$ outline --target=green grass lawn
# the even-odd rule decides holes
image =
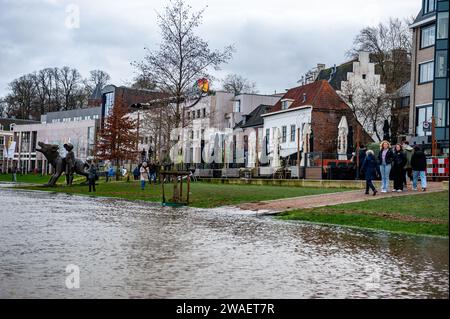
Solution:
[[[23,175],[19,174],[16,174],[17,180],[17,182],[24,183],[34,183],[43,184],[49,181],[50,180],[50,176],[42,176],[39,174],[27,174]],[[0,174],[0,181],[12,182],[12,174]],[[64,178],[60,178],[61,182]]]
[[[191,193],[190,198],[191,206],[208,208],[242,203],[284,198],[312,195],[344,191],[349,189],[323,188],[309,188],[274,186],[244,185],[227,185],[196,182],[191,184]],[[141,191],[139,181],[132,181],[128,182],[124,181],[105,183],[103,179],[97,182],[96,193],[88,193],[88,186],[74,185],[70,187],[61,184],[56,187],[47,188],[36,186],[26,186],[20,187],[26,189],[39,190],[68,193],[73,194],[80,194],[121,198],[131,200],[142,200],[154,202],[161,202],[162,198],[161,185],[146,185],[146,189]],[[166,196],[170,197],[173,188],[171,184],[166,184]],[[184,197],[186,190],[184,182]],[[63,181],[63,177],[61,177],[59,182]]]
[[[312,222],[361,227],[375,229],[416,234],[421,234],[443,236],[448,236],[449,206],[449,191],[428,193],[411,196],[405,196],[389,198],[346,204],[309,209],[295,210],[282,213],[277,218],[285,220],[298,220]]]

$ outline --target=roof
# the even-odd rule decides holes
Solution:
[[[405,97],[410,96],[411,92],[411,82],[409,81],[406,83],[396,91],[397,95],[397,96],[401,97]]]
[[[353,62],[358,61],[358,59],[354,59],[344,63],[336,67],[336,66],[330,68],[324,69],[320,71],[317,77],[317,81],[320,80],[324,80],[328,81],[335,90],[341,90],[341,82],[347,80],[347,72],[353,72]]]
[[[263,119],[261,115],[266,113],[269,112],[272,107],[271,105],[267,105],[261,104],[249,114],[245,116],[247,117],[245,123],[244,121],[240,121],[240,122],[236,124],[236,127],[241,128],[254,127],[259,126],[263,126]]]
[[[293,100],[288,109],[291,109],[303,106],[311,106],[317,109],[340,110],[347,109],[350,107],[342,100],[327,80],[320,80],[309,84],[289,89],[284,95],[281,100],[276,103],[271,109],[270,113],[281,111],[281,101],[285,99],[289,99]],[[306,99],[302,99],[305,93]]]
[[[32,124],[36,124],[40,123],[39,121],[29,120],[18,119],[10,118],[0,118],[0,123],[3,127],[3,130],[6,131],[10,131],[10,125],[14,123],[14,124],[19,125]]]
[[[97,85],[93,91],[89,99],[94,100],[101,100],[102,98],[102,89],[101,85]]]
[[[436,13],[435,11],[425,14],[423,14],[423,9],[421,9],[414,21],[410,26],[410,28],[414,28],[421,25],[426,23],[435,19]]]

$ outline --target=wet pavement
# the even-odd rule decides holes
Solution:
[[[0,298],[423,298],[448,298],[449,244],[448,239],[393,234],[281,221],[269,216],[257,216],[254,212],[225,208],[208,210],[202,209],[161,207],[157,204],[39,192],[0,189]],[[71,263],[80,268],[80,289],[66,288],[66,267]]]

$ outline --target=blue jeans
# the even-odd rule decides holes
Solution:
[[[424,171],[413,171],[413,189],[417,189],[417,185],[418,179],[420,176],[421,184],[422,189],[426,188],[427,186],[426,176],[426,172]]]
[[[144,190],[145,186],[145,180],[141,180],[141,189]]]
[[[381,189],[385,191],[388,191],[389,185],[389,177],[391,168],[391,164],[384,164],[380,165],[380,170],[381,178],[382,182]]]

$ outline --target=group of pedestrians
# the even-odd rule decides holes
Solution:
[[[403,144],[397,144],[392,148],[388,141],[382,141],[380,145],[380,151],[376,159],[373,150],[367,150],[361,165],[360,172],[365,177],[366,183],[366,194],[369,194],[369,189],[372,190],[374,196],[378,193],[372,181],[379,176],[381,177],[381,192],[385,193],[389,191],[389,181],[393,179],[393,192],[401,192],[407,189],[407,175],[412,181],[412,190],[418,191],[418,179],[420,178],[422,191],[426,191],[427,186],[426,175],[426,157],[424,153],[418,145],[413,148],[406,142]]]
[[[157,176],[157,167],[158,166],[153,163],[147,164],[147,162],[143,162],[143,163],[136,167],[133,172],[134,178],[136,180],[140,179],[141,187],[142,191],[143,190],[145,189],[145,185],[148,180],[149,184],[153,183],[156,184]]]

